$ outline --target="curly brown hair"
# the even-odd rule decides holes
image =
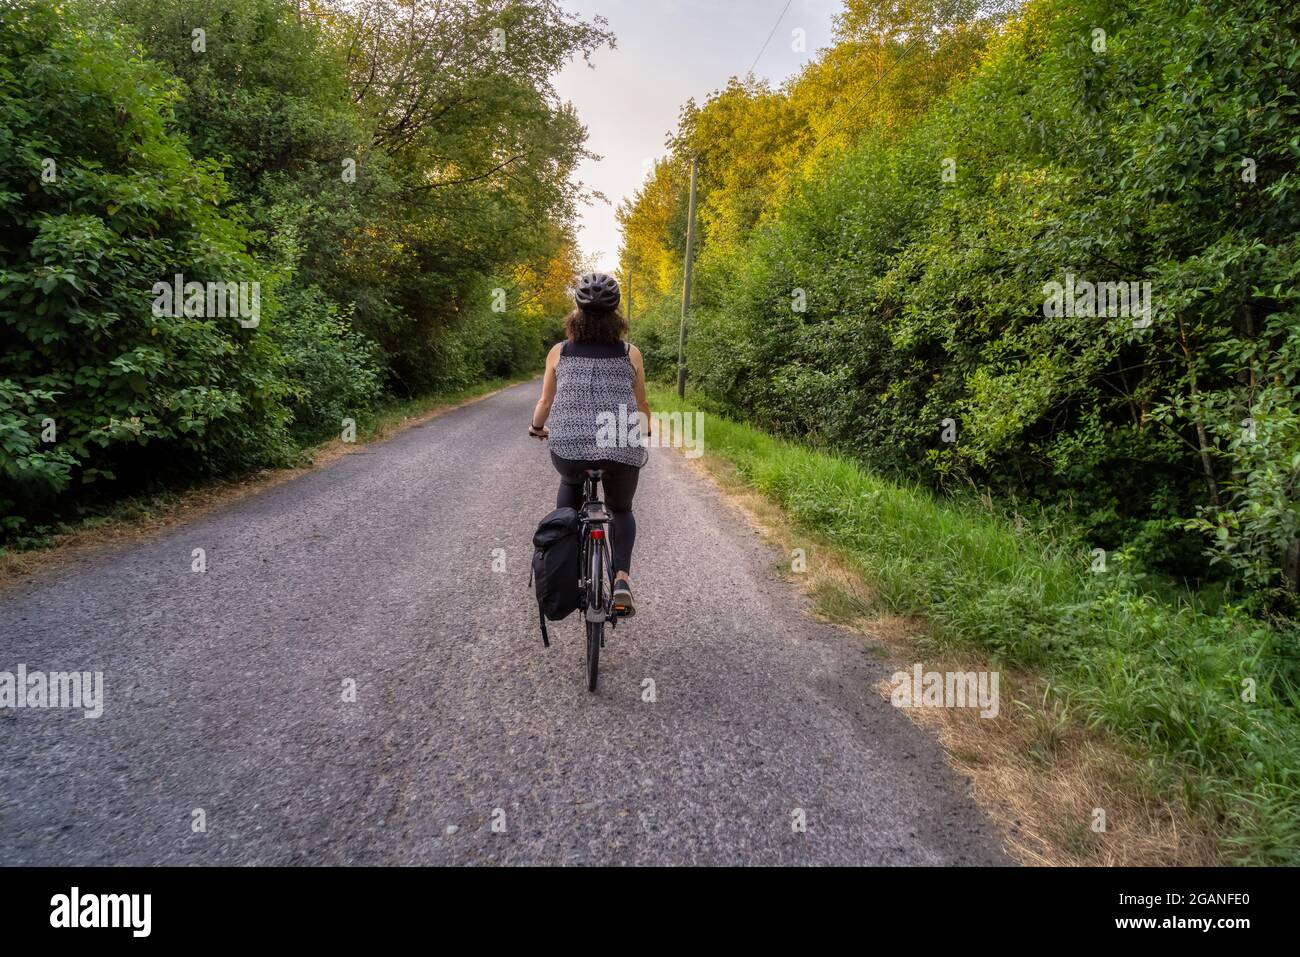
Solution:
[[[591,311],[576,307],[565,319],[564,324],[566,337],[573,342],[583,342],[607,344],[618,344],[628,330],[628,323],[617,309],[608,311]]]

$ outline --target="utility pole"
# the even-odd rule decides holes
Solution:
[[[630,325],[633,314],[632,273],[631,269],[629,266],[625,278],[626,293],[625,297],[626,303],[626,319]]]
[[[679,345],[677,391],[679,398],[683,398],[686,378],[685,349],[691,289],[697,177],[698,167],[698,157],[692,157],[688,213],[688,224],[684,273],[681,320],[679,330]]]

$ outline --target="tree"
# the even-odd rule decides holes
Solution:
[[[0,254],[0,468],[6,483],[0,502],[9,530],[23,524],[15,509],[34,511],[73,482],[88,483],[168,465],[207,469],[277,462],[287,456],[283,383],[277,378],[278,353],[264,326],[246,327],[234,317],[216,318],[156,311],[154,286],[181,273],[186,281],[258,284],[267,276],[245,251],[246,233],[220,210],[226,188],[213,167],[192,157],[174,127],[173,110],[182,90],[114,35],[95,29],[74,7],[40,0],[7,12],[0,24],[0,209],[6,238]]]

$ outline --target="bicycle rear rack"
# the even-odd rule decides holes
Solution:
[[[579,520],[584,523],[591,524],[605,524],[612,523],[613,517],[602,501],[584,503],[579,512]]]

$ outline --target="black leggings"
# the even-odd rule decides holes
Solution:
[[[551,452],[551,461],[561,477],[556,506],[580,509],[582,502],[584,471],[590,469],[603,469],[602,488],[604,500],[614,518],[613,559],[615,573],[622,572],[630,574],[630,561],[636,535],[636,521],[631,509],[639,478],[639,468],[610,460],[571,460],[562,458]]]

